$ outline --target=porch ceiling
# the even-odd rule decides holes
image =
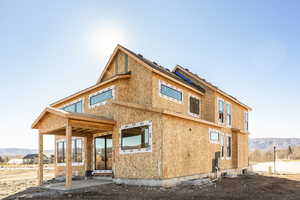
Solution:
[[[106,118],[84,113],[73,113],[49,107],[47,107],[35,121],[32,125],[32,129],[38,129],[40,134],[62,135],[66,135],[66,128],[69,124],[72,128],[72,135],[77,136],[84,136],[97,133],[112,131],[115,124],[115,120],[106,119]]]

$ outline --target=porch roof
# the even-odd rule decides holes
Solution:
[[[66,126],[71,124],[74,137],[75,136],[83,136],[87,134],[92,134],[104,132],[112,131],[115,124],[114,120],[103,117],[85,113],[79,113],[69,112],[51,107],[44,108],[44,110],[33,123],[32,126],[33,129],[38,129],[40,133],[44,134],[61,135],[65,135]]]

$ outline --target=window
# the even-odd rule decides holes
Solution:
[[[219,132],[214,130],[210,130],[209,133],[209,138],[211,143],[219,143]]]
[[[218,122],[223,124],[224,122],[224,100],[222,99],[218,99]]]
[[[221,150],[221,158],[224,158],[225,156],[225,147],[224,144],[225,146],[224,142],[225,144],[224,139],[224,134],[220,134],[220,138]]]
[[[200,112],[200,100],[198,98],[191,96],[190,95],[189,102],[189,112],[192,116],[193,115],[199,116]]]
[[[231,136],[227,136],[227,158],[231,158],[232,152],[232,137]]]
[[[182,92],[178,89],[177,89],[174,87],[165,83],[161,82],[160,83],[160,96],[167,98],[167,99],[176,101],[181,103],[182,101]]]
[[[111,98],[112,98],[112,90],[107,90],[109,91],[106,91],[91,97],[90,100],[90,105],[92,105],[103,102]]]
[[[83,160],[83,155],[82,157],[83,151],[83,142],[81,138],[75,138],[77,139],[73,139],[72,144],[72,162],[79,163],[81,163]]]
[[[65,144],[66,145],[65,141],[61,141],[57,142],[57,163],[64,163],[65,161],[65,146],[66,148]]]
[[[76,112],[81,113],[82,111],[82,100],[79,101],[75,103],[70,104],[62,108],[64,110],[70,112]]]
[[[82,163],[83,161],[83,139],[81,138],[76,138],[72,139],[72,162],[75,163]],[[66,140],[61,140],[57,141],[57,163],[65,163],[66,161]]]
[[[151,135],[152,123],[150,122],[142,122],[135,124],[131,125],[127,125],[121,128],[121,151],[124,152],[133,152],[146,151],[150,151],[151,149]]]
[[[114,99],[114,86],[108,88],[106,88],[95,93],[90,95],[89,98],[89,104],[90,108],[92,108],[96,106],[103,105],[105,104],[108,99]]]
[[[249,131],[249,113],[247,112],[245,112],[244,120],[245,122],[244,121],[245,125],[243,126],[245,126],[245,130],[248,131]]]
[[[226,106],[226,114],[227,124],[230,128],[232,124],[231,106],[231,104],[227,103]]]

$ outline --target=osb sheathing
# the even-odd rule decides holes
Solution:
[[[218,98],[222,98],[225,102],[226,104],[227,102],[231,104],[232,118],[232,127],[235,128],[239,129],[244,131],[245,130],[244,121],[244,112],[247,111],[247,110],[230,99],[220,94],[217,94],[216,99],[216,106],[217,104],[217,100]],[[216,111],[216,116],[215,114],[216,121],[217,123],[218,117],[218,110],[217,105],[215,109]],[[225,120],[225,122],[224,126],[226,126],[226,106],[224,106]]]
[[[41,130],[49,130],[62,127],[66,125],[67,121],[65,118],[49,113],[46,113],[46,114],[40,122],[39,121],[38,128]]]
[[[88,105],[89,101],[88,96],[93,93],[113,85],[115,86],[115,101],[127,102],[145,105],[152,107],[161,108],[188,115],[188,93],[201,98],[201,118],[211,122],[216,122],[216,93],[203,85],[207,92],[203,96],[181,85],[154,73],[144,67],[139,63],[128,56],[128,70],[132,72],[130,79],[117,80],[62,103],[56,106],[58,108],[75,100],[80,98],[84,98],[84,112],[102,116],[113,119],[117,122],[112,133],[113,141],[113,167],[114,176],[118,178],[169,178],[212,172],[212,160],[217,152],[221,149],[220,144],[210,144],[208,134],[209,126],[192,121],[160,114],[112,104],[112,100],[108,100],[107,104],[90,109]],[[152,120],[153,127],[152,152],[128,154],[120,154],[119,149],[119,144],[120,134],[119,129],[122,125],[144,121],[146,120]],[[230,128],[225,127],[220,129],[224,133],[231,133],[232,135],[232,160],[221,160],[221,169],[228,169],[247,166],[246,161],[248,157],[248,136],[243,134],[240,138],[236,133],[232,133]],[[159,79],[183,90],[183,103],[181,104],[168,100],[159,96]],[[243,110],[237,105],[229,99],[223,98],[232,103],[233,127],[243,127]],[[115,74],[115,65],[113,60],[110,67],[108,67],[108,72],[103,75],[103,81],[108,79]],[[119,52],[118,61],[118,73],[124,72],[124,54]],[[57,173],[63,173],[64,167],[57,167]],[[79,172],[84,166],[79,169],[72,168]],[[99,135],[110,134],[108,133],[102,133]],[[92,150],[87,154],[92,155]]]
[[[213,172],[213,159],[215,159],[215,153],[221,151],[221,143],[215,144],[210,143],[209,138],[209,126],[188,120],[183,120],[176,117],[164,115],[163,118],[163,139],[162,143],[163,151],[163,178],[171,178],[183,176],[188,176],[198,174]],[[248,157],[247,150],[247,145],[246,141],[247,135],[242,135],[243,138],[237,138],[242,134],[232,133],[227,129],[227,133],[232,136],[232,158],[226,158],[227,152],[226,148],[227,142],[226,137],[224,137],[225,156],[224,159],[220,160],[220,169],[223,170],[247,167],[247,163],[246,161]],[[237,166],[237,155],[238,153],[237,148],[238,139],[239,141],[240,150],[239,154],[241,154],[239,158],[241,161],[239,166]],[[214,128],[220,131],[225,132],[223,128]]]
[[[204,90],[205,88],[205,95],[201,98],[203,98],[201,103],[203,104],[202,107],[203,105],[202,113],[203,119],[211,122],[215,122],[215,106],[216,108],[215,101],[215,93],[212,89],[201,83],[201,82],[194,78],[189,76],[183,71],[179,69],[178,70],[178,71],[187,77],[195,83],[196,83],[202,87]]]
[[[200,99],[201,103],[200,114],[200,119],[203,119],[202,111],[205,109],[205,104],[203,104],[202,95],[191,90],[186,88],[179,84],[169,80],[164,77],[157,74],[153,74],[152,79],[152,105],[153,107],[166,109],[171,111],[183,114],[188,115],[189,105],[189,95],[192,95]],[[175,87],[181,90],[182,92],[182,103],[175,102],[167,99],[165,98],[160,97],[159,92],[160,94],[159,85],[159,81],[162,81]]]

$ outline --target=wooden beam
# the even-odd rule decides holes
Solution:
[[[69,124],[67,124],[66,131],[66,182],[65,186],[67,187],[71,187],[72,185],[72,126]]]
[[[38,184],[40,187],[43,183],[43,134],[39,133],[38,136],[38,150],[39,154],[38,159]]]
[[[98,123],[85,121],[73,120],[69,120],[70,125],[72,125],[72,127],[87,129],[91,129],[105,131],[112,131],[114,126],[114,125]]]
[[[57,135],[54,133],[59,132],[63,131],[64,135],[65,134],[64,130],[65,128],[65,126],[61,126],[61,127],[50,129],[41,129],[39,132],[42,134],[51,134],[49,135],[53,134],[51,135]]]

